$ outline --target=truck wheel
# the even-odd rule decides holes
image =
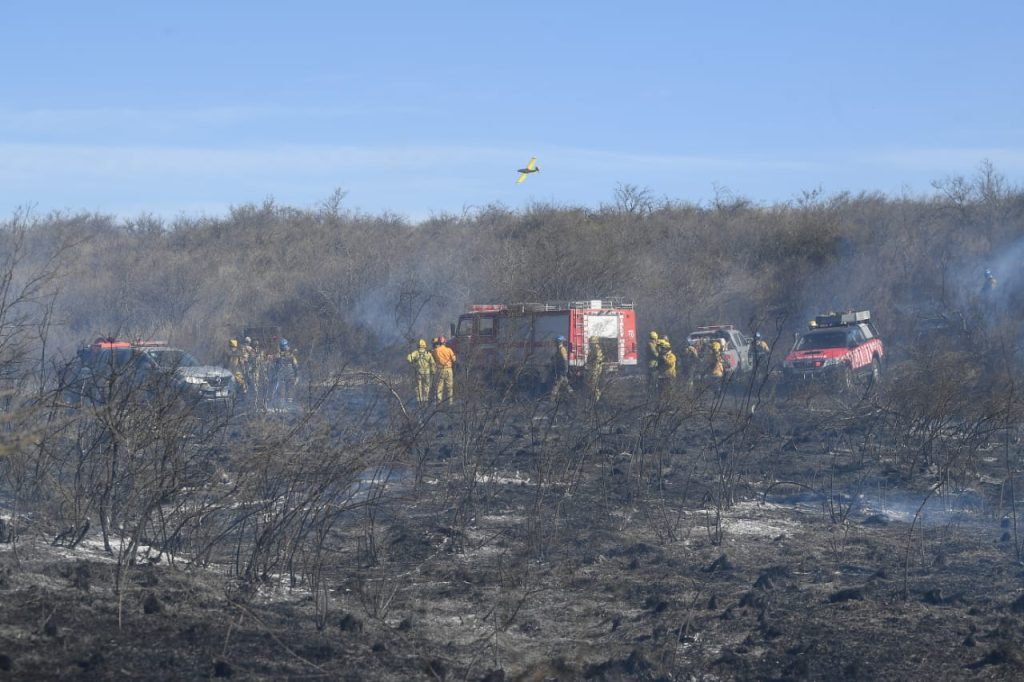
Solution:
[[[842,390],[848,390],[854,387],[854,376],[851,364],[844,364],[841,373],[840,382]]]
[[[876,385],[880,382],[881,378],[881,367],[880,362],[877,356],[872,358],[872,362],[870,380],[872,386]]]

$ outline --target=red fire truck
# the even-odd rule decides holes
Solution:
[[[635,366],[638,358],[634,303],[618,298],[609,299],[539,303],[491,304],[470,305],[466,313],[460,316],[457,327],[453,325],[454,347],[462,365],[470,371],[502,372],[522,378],[545,381],[557,338],[562,335],[567,339],[570,370],[578,373],[586,363],[590,337],[597,337],[604,356],[606,369]]]

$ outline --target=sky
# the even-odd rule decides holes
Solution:
[[[416,221],[496,204],[518,209],[537,203],[596,206],[613,201],[616,187],[630,184],[671,200],[704,203],[724,193],[764,203],[791,201],[807,190],[929,194],[932,181],[973,173],[986,158],[1014,185],[1024,185],[1024,2],[1002,2],[786,2],[397,2],[31,2],[0,0],[0,217],[19,211],[93,211],[128,218],[145,213],[164,217],[224,215],[231,207],[266,200],[300,208],[315,207],[339,188],[347,193],[342,206],[368,213],[392,212]],[[541,171],[517,186],[515,171],[536,155]]]

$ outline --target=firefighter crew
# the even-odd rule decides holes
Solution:
[[[270,387],[270,394],[269,398],[271,402],[293,402],[294,394],[298,379],[298,362],[296,354],[289,344],[288,339],[282,338],[279,342],[278,352],[271,361]]]
[[[437,367],[433,354],[427,350],[427,345],[425,339],[420,339],[416,350],[407,355],[407,362],[414,366],[417,404],[422,407],[429,404],[432,379]]]
[[[711,342],[710,371],[710,375],[721,379],[724,375],[724,371],[725,365],[722,350],[722,345],[720,341],[716,339]]]
[[[589,350],[585,364],[585,383],[592,397],[595,402],[599,401],[601,396],[600,383],[601,377],[603,370],[604,356],[597,336],[591,336],[589,340]]]
[[[456,354],[438,338],[438,343],[435,347],[433,353],[437,367],[436,382],[436,398],[438,405],[445,401],[449,404],[453,403],[454,385],[454,377],[453,366],[456,361]]]
[[[227,367],[234,377],[242,394],[247,393],[247,383],[244,374],[244,352],[240,347],[237,339],[233,338],[228,341],[227,362]]]
[[[571,395],[574,392],[569,381],[569,357],[566,337],[560,335],[556,340],[556,347],[551,359],[552,369],[552,386],[550,394],[550,399],[555,401],[563,388]]]

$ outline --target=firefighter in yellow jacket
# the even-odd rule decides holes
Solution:
[[[442,342],[434,350],[434,359],[437,366],[436,399],[439,404],[446,401],[450,404],[453,402],[454,386],[453,366],[457,359],[454,351]]]
[[[596,403],[601,397],[600,383],[604,362],[604,356],[597,336],[591,336],[589,340],[589,349],[585,363],[585,370],[584,375],[587,388]]]
[[[551,360],[552,384],[550,395],[550,400],[556,400],[558,396],[563,389],[571,395],[574,392],[569,381],[569,360],[566,337],[560,335],[556,340],[556,348]]]
[[[710,371],[710,375],[721,379],[724,375],[725,363],[722,348],[722,343],[718,340],[714,340],[711,344]]]
[[[419,406],[424,406],[429,403],[432,378],[436,370],[436,362],[431,352],[427,348],[425,339],[420,339],[416,350],[407,355],[407,361],[415,367],[416,397]]]
[[[668,342],[661,340],[658,345],[659,351],[659,371],[660,379],[672,382],[677,378],[677,358]]]
[[[239,348],[239,344],[237,339],[233,338],[229,340],[229,345],[227,355],[227,367],[234,377],[240,390],[244,395],[247,391],[247,383],[245,377],[245,355],[243,350]]]
[[[646,349],[646,358],[649,383],[652,387],[657,383],[657,379],[659,370],[659,362],[660,356],[659,337],[658,332],[652,330],[649,334],[649,340]]]

